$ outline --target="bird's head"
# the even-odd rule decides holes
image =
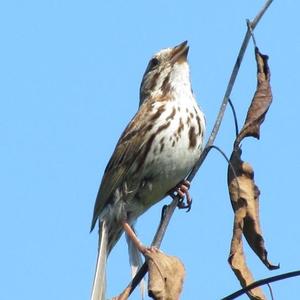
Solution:
[[[166,95],[174,89],[186,86],[190,89],[189,68],[187,61],[187,57],[189,48],[186,41],[172,48],[163,49],[154,55],[149,62],[143,77],[140,88],[140,105],[149,97],[161,97]]]

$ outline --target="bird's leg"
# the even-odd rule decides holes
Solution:
[[[124,230],[127,234],[130,239],[131,239],[138,250],[143,253],[145,252],[145,248],[146,248],[137,237],[134,231],[127,221],[123,221],[122,225]]]
[[[174,198],[174,194],[172,193],[176,192],[180,197],[181,198],[178,203],[178,208],[180,209],[184,209],[186,208],[188,212],[191,208],[192,203],[192,199],[189,192],[190,182],[186,180],[183,180],[180,184],[175,187],[175,189],[171,191],[170,195],[173,199]],[[184,197],[186,197],[186,204],[184,201]]]
[[[157,251],[158,250],[154,247],[147,247],[144,245],[142,243],[138,238],[136,234],[128,222],[125,219],[122,224],[124,230],[128,236],[132,241],[136,248],[144,255],[146,255],[148,251],[149,252]]]

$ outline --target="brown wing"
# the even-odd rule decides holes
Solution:
[[[94,212],[92,221],[91,230],[92,231],[96,223],[98,217],[108,202],[112,194],[116,189],[120,185],[127,175],[129,170],[138,157],[147,141],[145,138],[145,132],[152,128],[151,119],[147,111],[149,107],[148,103],[144,103],[126,128],[119,140],[112,156],[105,170],[97,196],[94,208]]]

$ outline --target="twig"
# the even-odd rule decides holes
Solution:
[[[248,25],[248,28],[242,44],[236,61],[220,108],[217,118],[207,143],[198,161],[187,178],[188,181],[191,182],[195,176],[206,157],[210,150],[214,142],[220,127],[226,108],[227,104],[241,64],[242,60],[250,39],[251,33]],[[177,206],[180,197],[177,195],[173,200],[166,210],[164,218],[160,224],[153,241],[151,245],[159,248],[169,223],[172,216]],[[129,291],[129,296],[145,275],[148,270],[147,263],[144,263],[140,270],[138,271],[136,275],[124,291]],[[259,12],[252,22],[250,22],[251,31],[253,31],[263,15],[273,0],[268,0],[263,7]]]
[[[295,271],[278,275],[274,276],[259,280],[236,292],[228,296],[221,299],[222,300],[230,300],[235,299],[240,296],[244,294],[248,291],[259,286],[261,286],[273,282],[277,281],[282,280],[293,277],[300,276],[300,270],[296,271]]]
[[[246,19],[248,20],[246,20],[247,26],[251,34],[252,40],[255,47],[255,48],[257,47],[256,40],[254,36],[253,30],[252,29],[250,20]]]
[[[271,298],[271,300],[274,300],[274,297],[271,285],[268,283],[267,282],[267,286],[268,286]]]
[[[230,98],[229,97],[228,102],[231,108],[233,114],[235,127],[235,132],[237,138],[239,131],[237,117],[235,109],[233,104]]]
[[[212,144],[211,148],[216,149],[224,158],[227,162],[228,164],[231,168],[233,173],[234,173],[235,177],[237,177],[235,170],[231,163],[229,158],[227,156],[223,150],[220,150],[222,149],[217,146],[213,145]]]

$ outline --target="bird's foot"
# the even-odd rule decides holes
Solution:
[[[136,248],[145,256],[150,253],[155,253],[159,251],[159,249],[153,246],[148,247],[142,244],[143,243],[139,240],[131,226],[126,222],[124,220],[123,224],[123,228],[127,235],[132,241]]]
[[[179,209],[187,209],[187,212],[190,211],[192,203],[192,199],[189,192],[190,182],[186,180],[183,180],[179,185],[175,187],[175,188],[170,194],[171,197],[174,198],[174,194],[172,193],[176,192],[180,197],[180,199],[177,206],[178,206]],[[183,200],[186,198],[186,201]]]
[[[146,256],[152,253],[152,254],[160,252],[160,250],[156,247],[153,246],[147,247],[144,246],[144,249],[141,251],[144,256]]]

